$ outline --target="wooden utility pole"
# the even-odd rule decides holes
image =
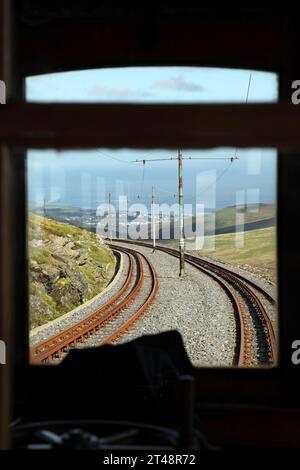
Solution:
[[[184,229],[184,218],[183,195],[183,185],[182,162],[182,155],[180,150],[178,150],[178,192],[179,214],[179,252],[180,256],[179,273],[180,278],[184,273],[184,254],[185,250]]]
[[[144,170],[146,162],[154,162],[172,160],[177,160],[178,164],[178,191],[179,213],[179,273],[180,278],[184,273],[184,254],[185,250],[184,229],[184,215],[183,192],[183,160],[229,160],[232,162],[238,159],[236,155],[232,157],[183,157],[181,150],[178,150],[178,154],[177,157],[163,158],[143,160],[136,160],[131,163],[143,163],[143,183],[144,181]],[[153,236],[153,229],[152,231],[152,238]]]

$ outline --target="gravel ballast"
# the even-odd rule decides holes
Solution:
[[[154,302],[132,328],[116,341],[116,343],[126,342],[145,334],[154,334],[173,329],[178,330],[182,335],[186,350],[194,366],[232,366],[234,358],[236,343],[236,323],[232,305],[226,293],[216,281],[186,262],[184,277],[178,278],[178,259],[160,251],[152,253],[152,249],[136,245],[132,247],[125,243],[118,242],[115,244],[127,248],[134,248],[148,258],[153,265],[157,273],[159,282],[159,289]],[[124,283],[128,267],[128,256],[123,254],[122,266],[118,278],[112,287],[105,292],[85,305],[44,326],[41,330],[31,333],[31,345],[36,344],[60,332],[66,328],[81,320],[105,303],[119,290]],[[136,311],[149,292],[150,286],[150,274],[146,264],[143,260],[145,272],[145,285],[140,296],[123,312],[115,319],[109,322],[87,341],[81,344],[80,347],[88,347],[97,346],[117,328],[129,318],[131,313]]]
[[[132,318],[133,313],[136,313],[142,307],[144,303],[147,299],[152,287],[152,280],[149,266],[145,259],[142,256],[141,258],[144,274],[144,281],[140,290],[139,290],[138,294],[132,302],[116,316],[110,321],[106,323],[95,333],[87,340],[85,342],[78,345],[80,348],[100,346],[103,341],[111,336],[117,329],[123,325]],[[135,278],[136,276],[136,262],[135,260]],[[133,288],[133,284],[130,289],[131,290]]]
[[[154,302],[146,312],[124,336],[120,338],[117,342],[125,342],[145,334],[152,334],[173,329],[178,330],[182,335],[187,353],[195,366],[231,366],[233,361],[236,341],[236,330],[234,314],[232,305],[226,294],[218,284],[218,283],[192,266],[185,263],[185,275],[180,279],[178,275],[178,259],[159,251],[152,253],[152,249],[136,245],[136,250],[146,255],[156,270],[159,280],[159,290]],[[117,242],[117,245],[128,247],[128,245]]]

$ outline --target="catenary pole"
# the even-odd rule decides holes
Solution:
[[[180,278],[184,273],[184,254],[185,250],[184,231],[184,218],[183,195],[183,183],[182,164],[183,160],[182,159],[182,155],[181,150],[178,150],[178,192],[179,214],[179,252],[180,256],[179,271]]]
[[[179,212],[179,272],[179,276],[182,276],[184,273],[184,254],[185,250],[184,229],[184,216],[183,193],[183,175],[182,166],[183,160],[230,160],[232,164],[233,160],[238,160],[238,156],[224,157],[183,157],[181,150],[178,150],[178,154],[176,157],[162,158],[150,159],[136,160],[131,163],[142,163],[144,167],[147,162],[159,162],[171,160],[177,160],[178,164],[178,190]],[[153,237],[153,231],[152,234]]]

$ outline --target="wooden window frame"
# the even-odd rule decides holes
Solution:
[[[297,289],[295,277],[297,273],[297,238],[288,229],[291,218],[298,210],[298,178],[300,174],[300,161],[296,149],[300,149],[300,108],[291,104],[287,93],[280,92],[281,101],[277,104],[219,105],[190,105],[42,104],[24,103],[24,77],[19,73],[13,74],[14,66],[11,59],[13,51],[9,0],[2,0],[0,16],[2,39],[0,54],[0,72],[7,85],[7,104],[0,107],[0,175],[1,197],[0,205],[1,221],[1,253],[0,280],[1,300],[0,337],[5,338],[9,346],[8,365],[0,369],[0,401],[8,400],[11,395],[12,373],[15,372],[15,390],[20,390],[23,384],[35,383],[40,380],[55,380],[55,370],[43,367],[33,367],[28,364],[28,339],[24,333],[27,328],[28,314],[26,235],[26,174],[24,150],[30,148],[84,149],[96,147],[119,148],[125,146],[129,148],[211,148],[220,146],[274,148],[279,149],[278,170],[278,264],[279,275],[280,353],[278,366],[267,370],[213,369],[196,369],[198,398],[204,401],[255,401],[261,403],[277,403],[291,394],[297,379],[298,370],[290,362],[291,341],[300,337],[300,320],[295,309],[297,304]],[[8,447],[8,439],[4,431],[8,425],[10,404],[1,416],[0,447]],[[287,84],[288,80],[284,75],[283,79]]]

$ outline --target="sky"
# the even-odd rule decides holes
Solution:
[[[245,102],[248,94],[248,102],[273,102],[278,99],[277,74],[245,70],[187,67],[133,67],[129,68],[102,69],[59,73],[26,78],[26,95],[29,102],[63,102],[174,103],[204,103]],[[177,201],[177,161],[134,163],[135,159],[148,159],[176,157],[176,152],[165,149],[148,151],[136,149],[100,149],[76,151],[58,151],[50,150],[28,150],[28,200],[37,204],[67,205],[85,208],[96,208],[98,204],[107,201],[110,191],[114,203],[120,194],[128,196],[129,202],[150,202],[152,185],[154,185],[158,203],[173,203]],[[208,160],[187,160],[183,162],[184,188],[184,200],[189,203],[201,202],[219,208],[235,204],[240,200],[268,203],[275,202],[276,154],[275,149],[251,149],[217,148],[207,150],[181,149],[185,158],[204,158]],[[238,156],[237,160],[230,162],[230,156]]]

